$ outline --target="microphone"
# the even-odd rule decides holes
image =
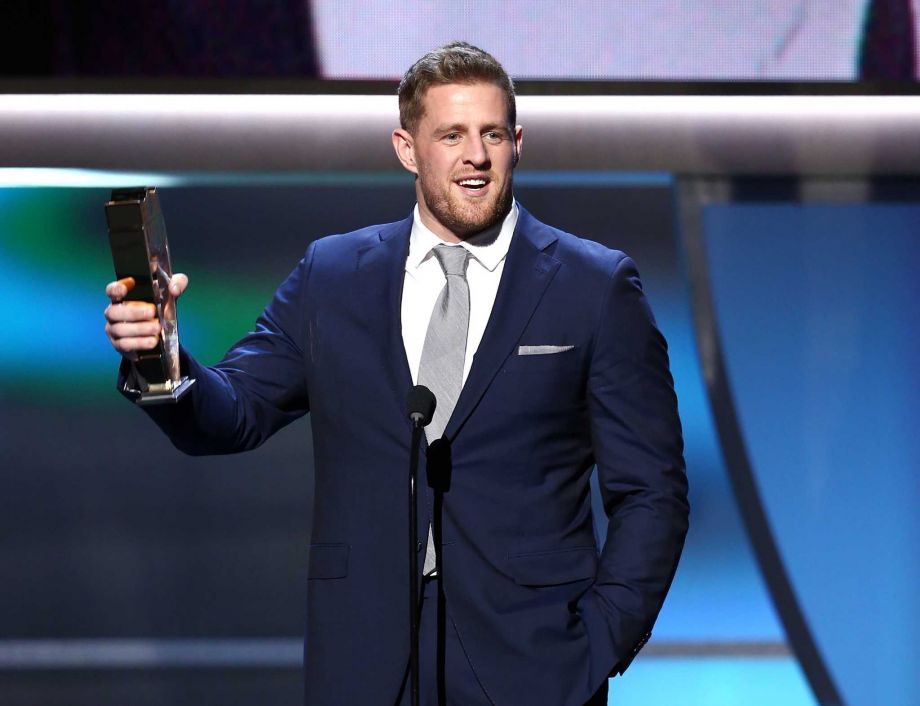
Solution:
[[[418,428],[422,428],[426,426],[431,422],[436,406],[436,399],[433,393],[426,387],[422,385],[416,385],[410,389],[407,401],[407,413],[414,427]]]

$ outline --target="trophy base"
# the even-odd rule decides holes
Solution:
[[[171,385],[166,389],[151,390],[142,393],[136,398],[135,403],[144,406],[148,405],[176,403],[191,387],[195,383],[195,379],[191,379],[187,377],[182,377],[176,385]]]

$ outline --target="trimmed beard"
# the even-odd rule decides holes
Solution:
[[[491,204],[483,204],[485,209],[467,208],[457,199],[451,198],[449,185],[446,192],[435,188],[429,188],[421,169],[418,177],[422,195],[428,208],[437,221],[459,238],[464,240],[493,226],[504,218],[510,210],[513,198],[512,193],[512,173],[510,172],[502,190]]]

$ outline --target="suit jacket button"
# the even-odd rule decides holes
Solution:
[[[417,552],[421,552],[423,546],[421,541],[418,541],[417,544]]]

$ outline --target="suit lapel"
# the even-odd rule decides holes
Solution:
[[[381,296],[385,304],[382,315],[376,315],[380,311],[378,302],[370,301],[366,311],[373,312],[368,321],[373,340],[381,340],[385,357],[384,366],[388,373],[390,386],[399,405],[404,405],[412,381],[402,336],[401,317],[401,300],[412,219],[411,215],[408,219],[383,226],[378,233],[379,240],[358,251],[356,266],[358,274],[357,291],[368,293],[373,300]]]
[[[513,350],[561,263],[544,251],[557,240],[557,236],[546,226],[535,219],[519,205],[519,217],[506,259],[495,301],[490,317],[457,404],[445,430],[445,436],[452,440],[473,411],[504,362]]]

